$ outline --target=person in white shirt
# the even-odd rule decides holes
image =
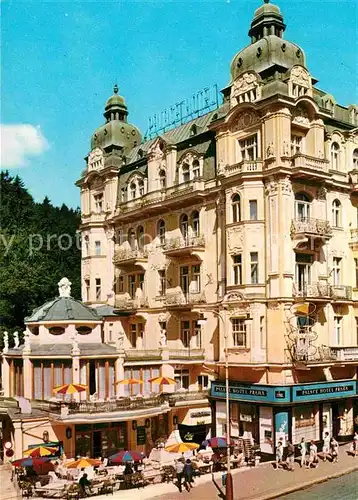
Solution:
[[[306,463],[307,446],[305,440],[303,436],[301,439],[301,441],[298,446],[301,456],[301,457],[300,465],[302,469]]]
[[[327,456],[330,452],[330,442],[331,440],[328,432],[325,432],[323,440],[323,449],[322,447],[323,455],[323,461],[326,462],[327,460]]]
[[[280,464],[281,464],[283,457],[283,444],[281,440],[279,440],[279,441],[276,448],[276,470],[278,469]]]
[[[317,447],[314,441],[312,439],[310,443],[309,454],[309,467],[318,467],[318,462]]]

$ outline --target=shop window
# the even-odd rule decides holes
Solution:
[[[174,372],[174,378],[177,384],[176,387],[177,391],[179,389],[188,389],[189,387],[189,370],[187,369],[176,369]]]
[[[96,256],[100,256],[101,254],[101,241],[95,241],[95,254]]]
[[[311,201],[310,199],[306,194],[302,193],[296,193],[295,196],[295,207],[296,217],[301,220],[304,219],[308,219],[310,216]]]
[[[232,256],[233,262],[233,284],[236,285],[241,285],[242,283],[242,256],[243,255],[240,254]]]
[[[209,386],[209,377],[206,375],[199,375],[198,378],[198,390],[201,391],[207,389]]]
[[[241,202],[240,195],[238,194],[234,194],[231,200],[232,214],[232,222],[240,222],[241,220]]]
[[[96,300],[101,300],[101,279],[96,277],[95,282]]]
[[[333,201],[332,206],[332,221],[333,227],[340,227],[341,225],[341,215],[342,207],[340,201],[336,199],[336,200]]]
[[[257,204],[257,200],[250,200],[249,203],[249,208],[250,220],[256,220],[258,219]]]
[[[298,406],[294,409],[295,419],[295,443],[299,443],[303,437],[305,439],[306,443],[313,439],[313,440],[317,440],[317,436],[316,417],[315,419],[316,411],[314,405],[308,405],[302,406]]]
[[[333,257],[333,283],[335,286],[340,285],[341,285],[342,278],[341,267],[342,262],[342,258],[337,257]]]
[[[243,347],[243,348],[247,347],[247,337],[246,324],[244,319],[237,318],[233,318],[231,319],[232,327],[233,343],[234,347]]]
[[[251,284],[258,284],[258,253],[256,252],[251,252],[250,255],[250,268]]]

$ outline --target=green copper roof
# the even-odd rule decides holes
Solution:
[[[25,318],[25,323],[36,322],[65,321],[71,321],[76,320],[92,322],[95,321],[101,321],[102,317],[98,315],[96,311],[71,297],[57,297],[34,310],[31,315]]]

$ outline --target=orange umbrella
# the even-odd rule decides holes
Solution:
[[[24,456],[37,457],[41,457],[45,456],[54,455],[58,450],[59,449],[55,447],[45,446],[40,445],[38,446],[33,448],[27,449],[29,450],[24,451]]]
[[[132,378],[127,378],[129,379],[124,379],[116,382],[116,384],[131,385],[139,384],[143,384],[143,380]]]
[[[177,382],[173,379],[169,377],[158,376],[160,377],[155,377],[151,379],[148,380],[148,382],[160,385],[176,385]]]
[[[195,449],[199,448],[200,444],[185,442],[181,442],[183,443],[177,443],[170,445],[165,448],[166,451],[176,453],[183,453],[189,451],[195,450]]]
[[[85,391],[87,388],[87,386],[82,384],[77,384],[69,383],[71,384],[66,384],[55,387],[53,391],[56,394],[73,394]]]
[[[93,466],[98,466],[101,464],[101,460],[94,459],[82,457],[83,458],[81,458],[66,465],[67,468],[79,468],[79,469],[88,467]]]

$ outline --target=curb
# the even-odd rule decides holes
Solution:
[[[263,496],[257,497],[256,496],[254,500],[275,500],[278,498],[288,494],[303,490],[311,486],[328,481],[328,480],[340,477],[356,471],[358,471],[358,465],[356,465],[347,469],[343,471],[337,472],[328,476],[326,476],[314,479],[313,478],[309,481],[300,484],[295,486],[290,487],[275,493],[271,493]],[[251,497],[246,500],[253,500],[253,496]]]

